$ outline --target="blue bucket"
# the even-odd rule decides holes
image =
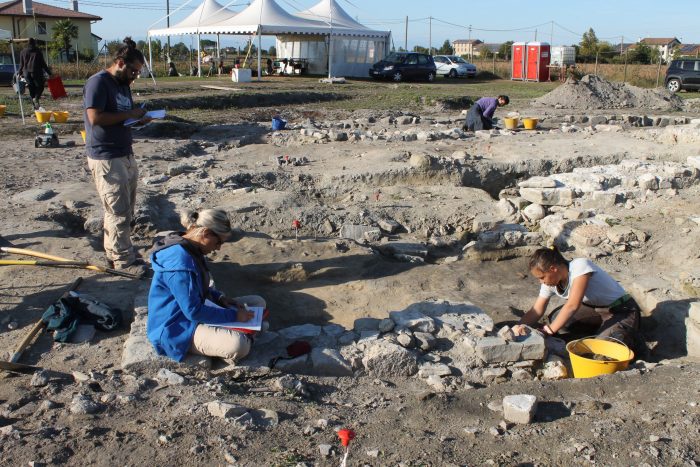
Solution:
[[[287,121],[279,117],[273,117],[272,120],[272,130],[275,131],[284,130],[286,126]]]

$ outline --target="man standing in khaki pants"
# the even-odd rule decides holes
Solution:
[[[104,245],[105,253],[112,267],[141,275],[147,272],[146,264],[136,254],[130,237],[135,205],[138,171],[132,148],[131,127],[123,125],[126,120],[142,118],[146,112],[143,108],[134,107],[130,85],[136,78],[145,62],[143,54],[137,49],[134,41],[127,37],[113,58],[111,66],[90,77],[84,86],[84,118],[88,163],[104,212]]]

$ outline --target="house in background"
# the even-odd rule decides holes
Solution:
[[[46,43],[52,40],[53,26],[58,20],[69,19],[78,27],[78,38],[72,41],[73,49],[82,52],[87,49],[92,51],[96,56],[99,51],[97,37],[92,34],[90,26],[103,18],[78,11],[78,0],[66,1],[72,8],[71,9],[52,6],[30,0],[15,0],[0,3],[0,29],[9,30],[15,39],[32,37],[41,42]]]
[[[633,50],[636,45],[636,43],[620,43],[612,45],[612,49],[613,51],[621,55],[627,52]]]
[[[498,43],[482,43],[474,46],[474,54],[482,58],[487,56],[496,55],[499,51],[502,44]]]
[[[696,58],[700,57],[700,44],[684,44],[679,47],[678,56],[683,57],[687,57]]]
[[[638,41],[650,47],[658,49],[664,62],[668,62],[672,57],[674,48],[682,44],[678,39],[674,37],[675,38],[645,38]]]
[[[452,41],[453,51],[454,55],[463,56],[467,56],[471,58],[477,53],[476,48],[479,44],[483,44],[483,41],[476,39],[470,39],[466,40],[462,39]]]

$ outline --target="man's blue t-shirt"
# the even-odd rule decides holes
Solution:
[[[87,117],[87,108],[93,108],[106,112],[122,112],[132,110],[133,102],[130,86],[119,84],[109,72],[102,70],[89,78],[84,87],[83,93],[84,99],[84,122],[86,133],[86,145],[88,157],[99,160],[107,160],[126,156],[132,154],[132,138],[131,129],[121,123],[109,126],[91,125]]]

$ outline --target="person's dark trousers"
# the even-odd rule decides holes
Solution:
[[[492,124],[490,120],[482,115],[482,111],[480,107],[475,103],[470,109],[467,114],[465,122],[463,129],[471,131],[484,130],[488,130],[492,129]]]
[[[38,74],[29,72],[25,74],[25,79],[27,83],[27,87],[31,98],[35,108],[39,108],[39,101],[43,93],[45,84],[43,73]]]

